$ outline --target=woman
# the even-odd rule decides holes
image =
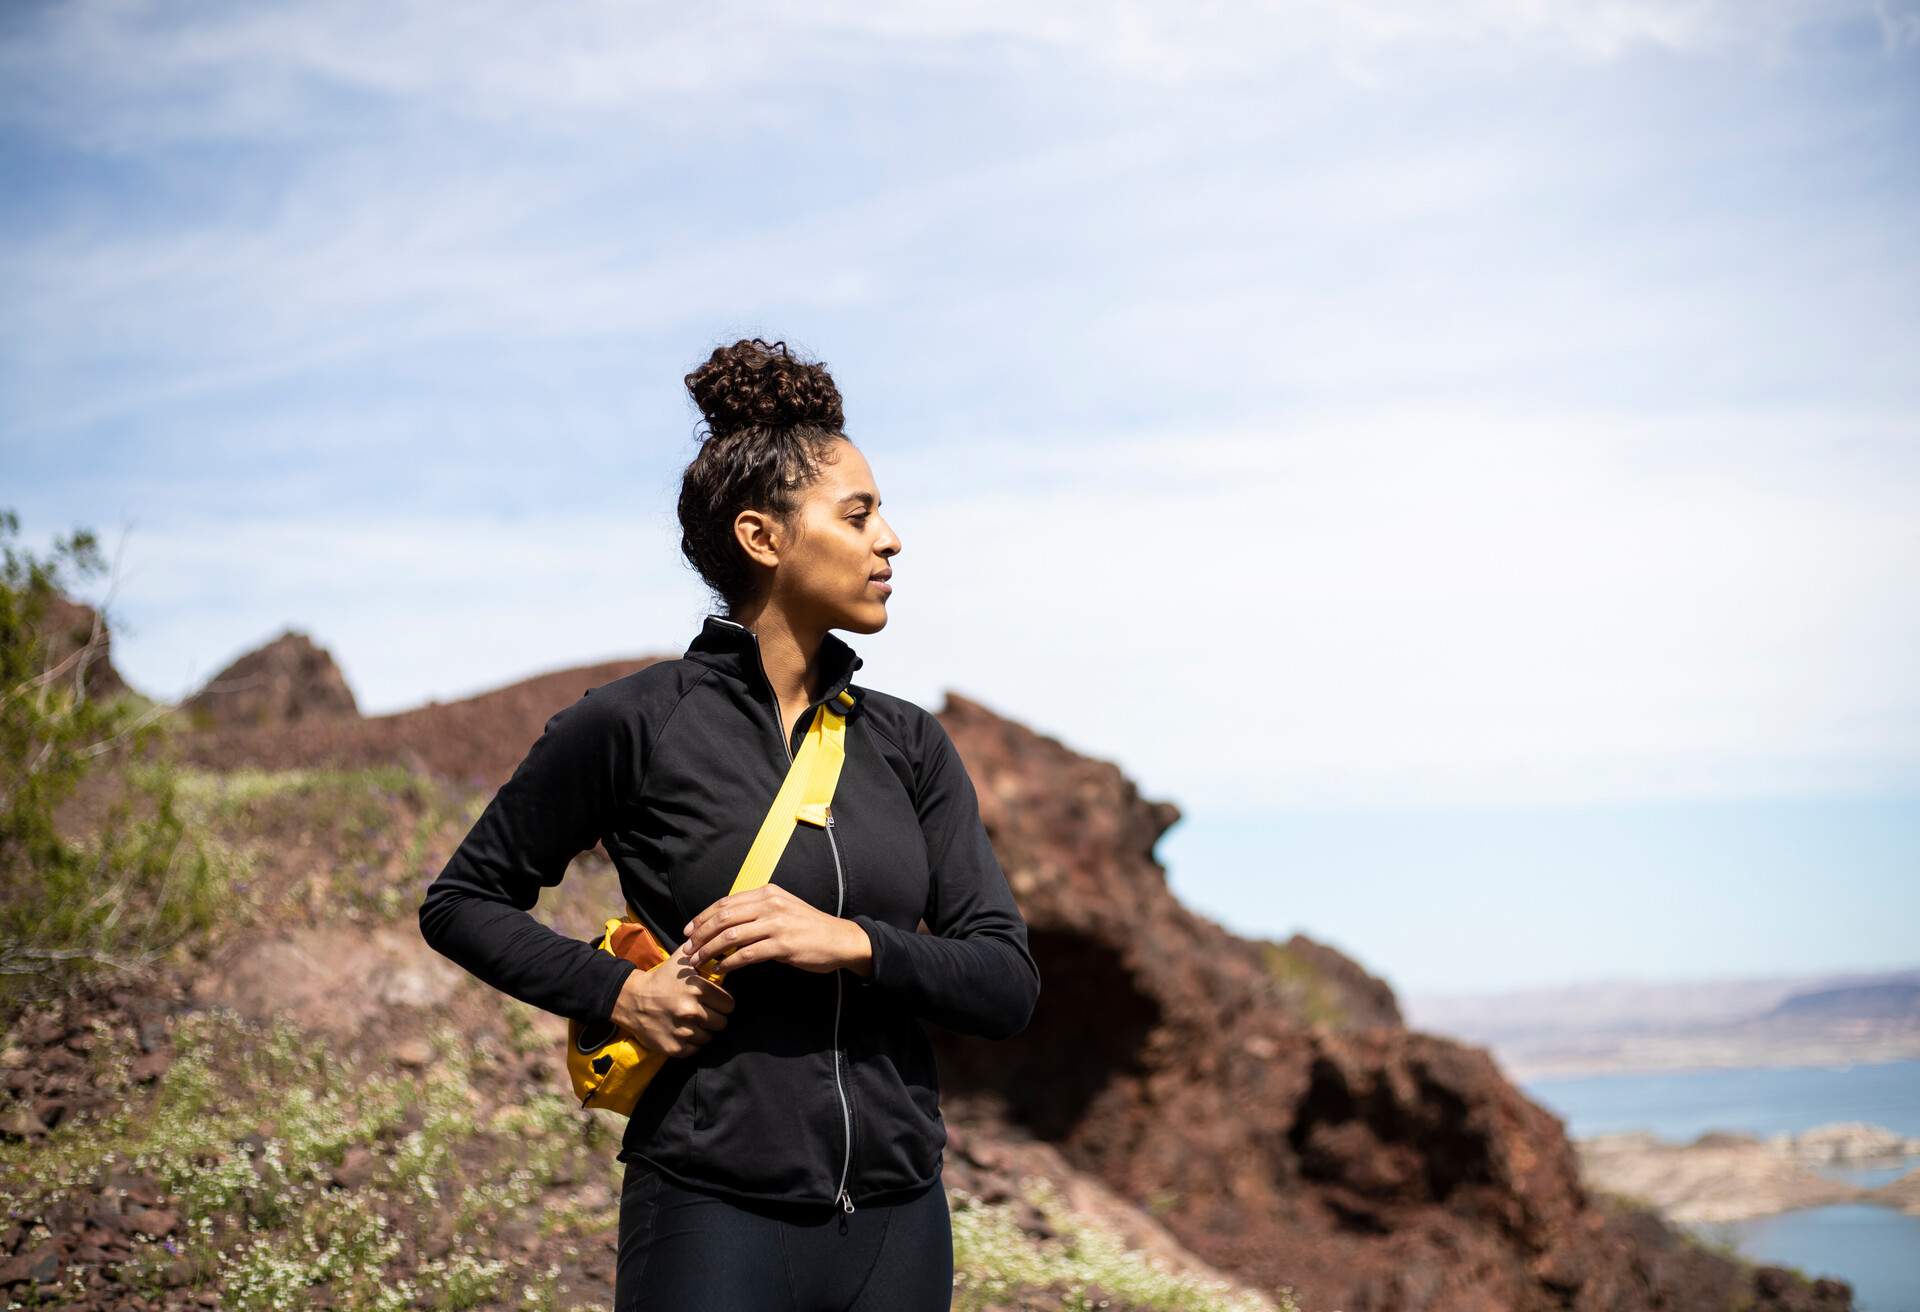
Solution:
[[[438,950],[509,995],[571,1019],[615,1022],[670,1058],[647,1087],[625,1129],[615,1309],[947,1309],[952,1293],[952,1234],[941,1170],[945,1137],[934,1058],[921,1022],[999,1039],[1026,1027],[1041,988],[1023,920],[985,833],[968,773],[940,722],[916,704],[851,682],[863,662],[831,629],[873,634],[886,625],[891,558],[900,552],[866,459],[844,434],[841,397],[825,368],[756,338],[717,349],[686,380],[708,430],[679,494],[683,552],[721,602],[683,654],[597,688],[554,716],[429,889],[419,913],[424,936]],[[769,884],[734,896],[730,886],[815,713],[848,692],[844,763],[825,826],[798,824]],[[541,888],[558,884],[572,857],[599,841],[613,860],[628,907],[674,955],[650,972],[546,927],[529,915]],[[724,967],[724,986],[701,977],[711,961]]]

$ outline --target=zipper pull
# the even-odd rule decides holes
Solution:
[[[829,807],[826,812],[827,824],[829,828],[832,828],[834,823],[834,818],[831,810]]]
[[[855,1209],[850,1197],[847,1192],[843,1187],[840,1193],[838,1201],[840,1202],[845,1213],[851,1214]]]

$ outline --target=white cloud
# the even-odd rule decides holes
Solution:
[[[1314,418],[1261,431],[1162,434],[1054,456],[1028,445],[971,452],[969,466],[993,469],[978,495],[901,513],[895,623],[939,627],[937,654],[978,696],[1129,767],[1155,795],[1207,798],[1211,805],[1562,800],[1892,788],[1920,784],[1920,696],[1906,670],[1920,622],[1902,602],[1920,559],[1920,480],[1912,467],[1874,492],[1827,455],[1854,437],[1915,444],[1911,420],[1864,418],[1818,433],[1741,414],[1665,420],[1422,406]],[[910,471],[910,488],[936,481]]]
[[[1920,559],[1920,474],[1845,461],[1850,444],[1920,436],[1870,415],[1812,433],[1789,417],[1768,424],[1738,413],[1680,421],[1423,406],[1308,418],[1265,430],[1156,433],[1075,451],[979,439],[965,452],[869,450],[902,551],[887,631],[851,637],[874,684],[935,707],[949,686],[1094,755],[1120,760],[1146,792],[1226,810],[1274,805],[1538,802],[1871,791],[1920,785],[1920,704],[1905,659],[1920,643],[1920,620],[1902,603]],[[679,559],[669,497],[637,488],[617,514],[582,506],[528,516],[428,515],[405,523],[330,513],[136,529],[123,595],[140,641],[120,658],[140,687],[177,697],[288,623],[330,645],[369,710],[470,693],[564,663],[682,647],[707,600]]]

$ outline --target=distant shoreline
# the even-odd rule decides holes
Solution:
[[[1835,1122],[1795,1134],[1761,1136],[1729,1131],[1707,1132],[1686,1143],[1667,1142],[1646,1131],[1605,1134],[1575,1141],[1583,1180],[1589,1187],[1649,1203],[1673,1220],[1688,1223],[1736,1221],[1837,1204],[1856,1203],[1883,1206],[1911,1215],[1920,1215],[1920,1138],[1903,1136],[1888,1128],[1861,1122]],[[1821,1173],[1820,1166],[1880,1166],[1908,1167],[1899,1178],[1880,1185],[1862,1185]]]
[[[1703,1042],[1677,1036],[1606,1039],[1593,1035],[1594,1049],[1572,1052],[1486,1045],[1510,1080],[1521,1084],[1614,1075],[1678,1074],[1744,1069],[1841,1068],[1920,1060],[1920,1035],[1907,1034],[1872,1040],[1811,1040],[1797,1045],[1776,1040]]]

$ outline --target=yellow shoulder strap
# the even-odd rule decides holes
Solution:
[[[845,715],[855,704],[855,698],[846,690],[821,705],[730,890],[735,893],[765,885],[769,880],[798,822],[824,827],[845,756]]]
[[[845,717],[857,701],[846,689],[817,709],[814,720],[744,860],[729,893],[740,892],[767,884],[796,827],[800,821],[824,828],[845,755]],[[704,974],[717,982],[724,978],[718,964]],[[626,909],[628,918],[640,919],[629,904]],[[607,935],[619,921],[608,921]]]

